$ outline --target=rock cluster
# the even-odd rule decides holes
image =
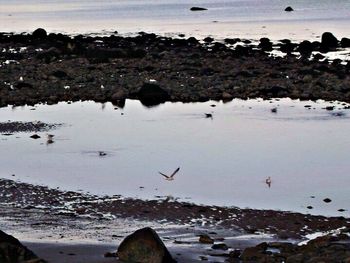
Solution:
[[[350,262],[350,238],[348,234],[343,233],[338,235],[328,235],[317,238],[308,242],[307,244],[299,246],[296,244],[284,242],[262,243],[254,247],[246,248],[241,254],[239,253],[231,254],[228,262],[259,262],[280,263],[284,262],[289,263],[298,263],[302,262],[306,263],[325,262]]]
[[[350,79],[349,75],[350,65],[337,60],[331,63],[325,59],[321,52],[326,52],[350,45],[349,39],[344,38],[339,41],[329,32],[324,33],[321,41],[294,43],[287,39],[274,44],[267,38],[262,38],[257,45],[248,40],[226,38],[225,43],[217,42],[208,36],[203,43],[193,37],[185,39],[164,37],[140,32],[136,37],[124,37],[113,35],[106,37],[77,36],[49,33],[42,29],[38,29],[31,34],[14,34],[0,33],[0,96],[0,106],[32,104],[42,102],[50,104],[62,101],[91,100],[99,102],[111,101],[118,105],[123,105],[125,98],[142,99],[149,106],[166,101],[180,101],[184,102],[214,100],[228,100],[234,98],[256,98],[287,97],[303,99],[317,99],[350,101]],[[278,50],[286,54],[286,57],[271,57],[268,52]],[[301,58],[295,57],[296,52],[300,54]],[[309,59],[312,53],[314,58]]]

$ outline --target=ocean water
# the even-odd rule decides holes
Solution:
[[[268,36],[274,39],[284,38],[301,39],[317,39],[325,31],[334,32],[338,37],[350,36],[350,0],[297,0],[293,1],[287,0],[195,0],[191,1],[183,0],[109,0],[94,1],[90,0],[17,0],[6,1],[0,0],[0,31],[31,31],[39,27],[46,27],[49,31],[73,33],[106,33],[117,31],[123,34],[129,34],[141,31],[154,32],[166,35],[172,35],[180,33],[202,37],[210,35],[218,38],[231,37],[257,38],[263,36]],[[199,6],[209,8],[204,12],[192,12],[188,9],[193,6]],[[284,12],[286,6],[291,6],[296,10],[293,12]]]
[[[171,198],[203,204],[289,210],[316,214],[349,216],[350,154],[350,113],[336,103],[336,111],[328,111],[323,108],[332,104],[324,102],[302,102],[285,99],[279,101],[235,100],[226,104],[215,102],[185,104],[181,103],[166,103],[150,109],[143,107],[139,101],[128,100],[124,109],[115,109],[111,103],[101,104],[92,102],[62,103],[50,106],[22,107],[0,109],[0,121],[39,121],[65,124],[51,133],[55,135],[53,144],[46,145],[46,132],[38,133],[42,138],[35,140],[30,138],[31,133],[20,133],[9,136],[0,135],[0,154],[1,158],[0,177],[69,190],[79,190],[101,195],[121,194],[126,197],[135,197],[148,199]],[[171,174],[177,167],[181,167],[174,181],[166,181],[158,172]],[[264,182],[269,176],[272,181],[270,187]],[[332,202],[327,204],[323,202],[323,198],[331,198]],[[205,118],[205,113],[212,113],[213,118]],[[98,151],[104,151],[108,155],[100,156]],[[277,113],[270,112],[273,107],[278,108]],[[313,205],[312,211],[306,208]],[[345,212],[337,211],[345,208]],[[310,105],[310,109],[303,106]]]

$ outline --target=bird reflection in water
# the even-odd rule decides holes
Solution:
[[[270,188],[272,183],[271,177],[269,176],[265,181],[266,185]]]

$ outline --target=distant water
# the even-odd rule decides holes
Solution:
[[[124,109],[116,109],[109,103],[104,105],[92,102],[62,103],[51,106],[41,105],[34,107],[0,108],[0,120],[27,121],[37,120],[54,123],[66,123],[62,128],[49,132],[55,135],[53,144],[46,145],[46,132],[39,133],[42,138],[35,140],[30,138],[31,133],[21,133],[10,136],[0,135],[0,177],[58,187],[68,190],[81,190],[97,194],[121,194],[128,197],[153,198],[160,196],[170,196],[185,201],[208,204],[260,208],[268,208],[297,211],[308,213],[349,216],[350,204],[349,188],[350,184],[350,136],[350,113],[338,104],[333,112],[322,109],[331,103],[300,102],[284,99],[280,101],[236,100],[226,104],[214,102],[184,104],[180,103],[167,103],[148,110],[137,101],[128,100]],[[158,172],[170,174],[180,165],[180,170],[173,181],[166,181]],[[272,181],[271,188],[264,182],[270,175]],[[323,198],[332,198],[332,202],[327,204],[323,202]],[[205,113],[212,113],[213,118],[205,118]],[[104,151],[107,155],[101,157],[98,151]],[[278,108],[277,113],[270,112],[273,107]],[[342,214],[338,209],[347,209]],[[313,205],[312,211],[306,208]]]
[[[255,38],[263,36],[268,36],[274,39],[284,38],[301,39],[309,38],[316,39],[323,31],[333,31],[338,37],[350,36],[350,0],[344,0],[239,0],[119,0],[115,1],[109,0],[95,1],[91,0],[0,0],[0,31],[31,31],[36,28],[43,27],[51,31],[57,31],[71,33],[112,32],[116,30],[124,34],[146,31],[167,34],[185,33],[202,37],[210,35],[220,38],[228,36],[235,37]],[[209,11],[199,12],[192,12],[188,10],[193,6],[207,7]],[[288,13],[283,10],[288,6],[292,6],[296,11]]]

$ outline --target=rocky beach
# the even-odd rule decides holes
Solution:
[[[263,38],[254,43],[249,40],[239,39],[225,39],[224,44],[208,37],[201,41],[193,37],[181,37],[175,38],[163,37],[153,34],[141,33],[135,37],[124,37],[113,35],[107,37],[73,36],[49,33],[42,29],[38,29],[31,34],[21,34],[1,33],[0,38],[1,59],[0,76],[2,81],[0,88],[0,106],[45,103],[52,104],[62,101],[93,100],[97,102],[113,102],[117,105],[122,105],[126,98],[139,99],[146,105],[151,106],[167,101],[195,102],[213,100],[231,100],[235,98],[258,98],[289,97],[293,99],[310,100],[323,99],[329,101],[335,100],[350,102],[349,77],[349,62],[338,59],[329,60],[325,57],[328,52],[349,48],[350,40],[344,37],[339,40],[328,32],[324,33],[320,41],[295,43],[286,39],[273,43],[267,38]],[[271,51],[279,51],[281,56],[272,56]]]
[[[217,41],[211,37],[200,39],[183,35],[168,37],[142,32],[133,37],[121,36],[116,32],[108,36],[74,35],[47,32],[40,28],[31,33],[0,33],[0,107],[34,106],[38,103],[52,105],[60,102],[93,101],[101,103],[112,102],[115,108],[123,108],[127,99],[136,99],[149,108],[165,102],[181,102],[230,101],[234,99],[262,98],[267,99],[287,97],[306,101],[322,99],[326,101],[340,101],[335,105],[324,107],[327,112],[335,112],[335,116],[343,117],[350,101],[350,62],[330,55],[339,52],[349,52],[350,39],[343,37],[338,39],[331,33],[325,32],[319,41],[307,41],[297,42],[286,39],[275,41],[265,38],[255,40],[232,38]],[[349,245],[349,218],[345,216],[334,216],[330,217],[293,212],[197,204],[178,200],[169,196],[159,196],[151,200],[124,197],[118,194],[104,196],[75,191],[68,191],[45,186],[22,182],[14,174],[12,179],[0,179],[0,229],[15,236],[37,255],[27,251],[22,258],[15,259],[20,252],[12,253],[8,247],[18,243],[1,232],[0,238],[1,250],[0,255],[1,262],[42,262],[39,258],[52,262],[117,262],[117,247],[124,238],[139,228],[152,227],[158,232],[173,258],[179,262],[322,262],[348,262],[350,258]],[[0,120],[0,132],[5,138],[19,132],[32,136],[47,133],[60,127],[63,123],[28,122]],[[333,202],[328,198],[324,198],[323,203]],[[172,262],[169,258],[158,262]],[[277,113],[277,108],[272,108],[271,113]],[[110,153],[97,152],[99,156]]]
[[[349,2],[321,0],[296,1],[272,0],[187,1],[123,0],[117,1],[65,0],[55,1],[20,0],[0,2],[0,263],[104,263],[115,262],[180,263],[207,262],[350,263],[350,203],[348,192],[350,108],[350,57]]]

